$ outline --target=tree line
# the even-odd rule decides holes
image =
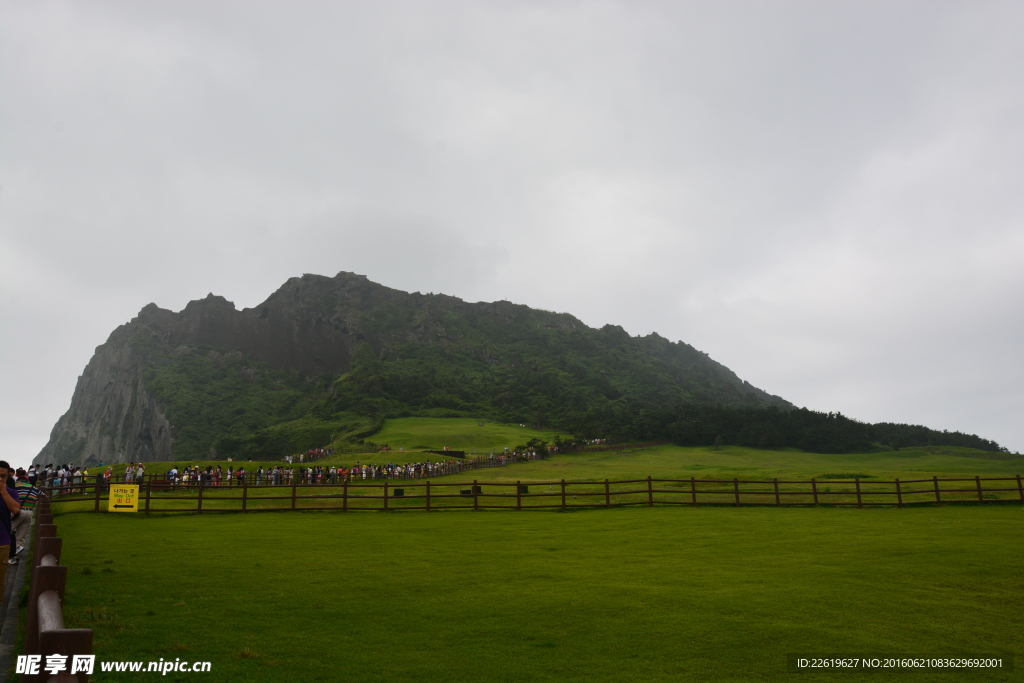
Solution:
[[[995,452],[1007,452],[997,443],[972,434],[935,430],[923,426],[891,423],[864,423],[835,412],[820,412],[803,408],[787,410],[776,407],[744,407],[701,405],[683,405],[671,410],[621,406],[618,411],[568,416],[566,427],[582,438],[605,437],[612,441],[643,440],[667,440],[679,445],[702,446],[729,444],[768,449],[791,447],[812,452],[827,453],[862,452],[883,449],[898,449],[913,446],[943,446],[964,447]]]

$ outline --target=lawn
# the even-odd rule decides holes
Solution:
[[[633,450],[571,453],[543,461],[537,461],[480,473],[474,472],[467,479],[552,481],[563,479],[581,481],[628,479],[650,476],[657,478],[734,478],[759,480],[766,479],[852,478],[859,475],[882,479],[920,479],[933,477],[984,476],[1001,477],[1024,474],[1024,457],[960,448],[909,449],[874,453],[826,454],[803,452],[795,449],[765,450],[738,446],[702,447],[686,447],[664,445]]]
[[[306,513],[165,516],[61,514],[57,519],[69,573],[65,610],[67,626],[94,628],[99,660],[176,658],[213,661],[211,674],[168,674],[165,680],[422,682],[785,681],[1022,681],[1022,673],[786,673],[786,653],[943,654],[1021,653],[1024,649],[1024,510],[1020,505],[863,509],[654,508],[543,512],[362,514]],[[138,680],[138,674],[97,674],[93,680]]]
[[[426,418],[413,417],[386,420],[381,430],[368,438],[377,444],[388,444],[392,450],[391,457],[398,457],[397,450],[439,450],[446,446],[453,450],[459,450],[477,454],[502,451],[506,447],[511,449],[523,445],[533,437],[551,443],[557,435],[568,436],[564,431],[550,430],[539,430],[512,424],[506,424],[474,419],[454,418]]]

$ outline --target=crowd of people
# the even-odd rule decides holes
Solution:
[[[42,488],[57,489],[65,493],[80,493],[84,491],[84,485],[98,483],[108,486],[116,480],[113,474],[113,466],[108,466],[103,472],[90,474],[89,468],[77,467],[72,463],[65,464],[48,464],[44,466],[31,465],[27,471],[27,479],[35,486]],[[145,464],[132,462],[127,467],[122,478],[123,483],[142,483],[145,475]],[[97,482],[92,480],[98,476]]]
[[[227,468],[208,466],[204,469],[194,466],[187,466],[179,472],[175,467],[170,470],[167,477],[169,484],[179,486],[199,485],[210,486],[262,486],[304,484],[331,484],[354,483],[366,480],[397,479],[411,479],[457,473],[476,466],[476,461],[462,461],[453,459],[434,462],[428,461],[404,464],[386,464],[382,465],[357,463],[351,467],[337,466],[288,467],[279,465],[265,468],[260,465],[254,470],[248,470],[242,465]]]
[[[175,466],[167,473],[165,481],[172,486],[267,486],[301,484],[337,484],[379,480],[398,480],[419,479],[459,473],[467,470],[503,466],[513,463],[546,458],[550,453],[546,450],[540,452],[530,449],[523,452],[511,452],[507,449],[501,453],[492,453],[485,457],[464,460],[453,459],[396,464],[363,464],[359,462],[351,466],[338,465],[299,467],[284,465],[264,466],[249,464],[249,470],[242,464],[223,466],[186,466],[179,471]],[[142,482],[140,464],[135,470],[137,481]],[[126,470],[125,482],[131,480]]]
[[[381,480],[398,480],[419,479],[459,473],[467,470],[503,466],[514,463],[546,458],[553,453],[551,448],[537,450],[530,447],[522,452],[509,451],[491,453],[485,457],[404,463],[339,465],[294,465],[295,461],[316,460],[333,454],[332,448],[312,449],[304,454],[286,457],[286,465],[260,465],[235,463],[204,467],[188,465],[180,470],[173,466],[165,475],[151,474],[150,478],[174,486],[265,486],[301,484],[337,484]],[[115,477],[110,466],[100,473],[90,474],[89,469],[75,467],[73,463],[30,467],[25,479],[34,486],[59,490],[64,493],[81,493],[85,484],[100,484],[106,486],[116,482],[144,484],[146,480],[146,464],[130,462],[122,475]]]
[[[300,463],[307,461],[311,462],[334,454],[333,446],[323,448],[313,448],[303,453],[296,455],[290,455],[284,457],[287,464],[292,464],[296,461]]]
[[[74,463],[58,464],[59,465],[49,464],[42,466],[30,465],[26,472],[27,481],[34,485],[42,488],[51,487],[66,487],[83,483],[89,474],[87,468],[76,467]]]
[[[14,469],[5,461],[0,461],[0,497],[2,501],[0,505],[0,586],[5,583],[7,566],[17,564],[26,544],[28,532],[32,524],[36,503],[43,492],[35,485],[37,480],[34,468],[30,468],[32,476],[24,468]]]

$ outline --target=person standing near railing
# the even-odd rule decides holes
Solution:
[[[10,479],[11,469],[9,463],[0,460],[0,497],[3,503],[0,507],[0,585],[6,585],[6,573],[13,537],[11,526],[12,522],[12,515],[20,511],[19,495],[16,489],[10,488]]]
[[[19,560],[17,556],[24,550],[26,537],[33,520],[35,505],[41,493],[39,489],[32,485],[24,469],[19,468],[16,473],[17,479],[15,487],[18,494],[18,501],[21,509],[12,521],[12,530],[13,540],[11,557],[8,561],[9,564],[17,564]]]

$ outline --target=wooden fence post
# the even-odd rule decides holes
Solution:
[[[93,654],[93,629],[68,629],[64,627],[60,601],[56,593],[46,592],[40,596],[41,607],[44,612],[39,624],[42,631],[40,635],[40,655],[57,654],[65,656],[68,663],[67,670],[71,669],[70,663],[74,655]],[[65,678],[65,674],[49,678],[43,674],[40,679],[81,682],[88,679],[84,672]]]
[[[811,482],[812,488],[813,501],[816,506],[819,504],[818,492],[816,484],[816,478],[812,478]]]
[[[1019,494],[1020,499],[1022,504],[1024,504],[1024,484],[1022,484],[1022,480],[1021,475],[1017,474],[1016,478]]]
[[[383,492],[384,504],[384,511],[388,511],[389,507],[388,500],[388,480],[385,479],[384,482]]]
[[[473,480],[472,487],[473,503],[473,507],[474,511],[478,511],[478,489],[477,480]]]
[[[204,487],[201,481],[198,488],[197,507],[197,513],[202,515],[202,509],[203,491]]]
[[[935,503],[941,503],[939,485],[937,476],[933,476],[933,480],[935,497]]]
[[[291,501],[291,510],[296,510],[297,483],[297,481],[293,478],[292,482]]]
[[[97,482],[94,486],[94,495],[95,499],[94,512],[100,512],[100,486]]]
[[[899,478],[896,478],[895,481],[896,490],[898,507],[903,508],[903,503],[901,487]]]
[[[563,510],[566,508],[566,482],[562,478],[560,487],[561,493],[561,506]]]
[[[862,499],[860,483],[859,478],[855,478],[855,482],[858,508],[862,508]]]
[[[45,654],[40,651],[40,634],[38,626],[38,601],[39,595],[46,591],[54,590],[62,601],[65,591],[67,570],[66,566],[54,565],[56,566],[38,566],[34,568],[30,586],[29,599],[26,622],[25,649],[25,654]]]
[[[348,485],[348,481],[347,477],[343,477],[343,492],[342,496],[343,500],[342,511],[347,513],[347,500],[348,496],[347,493]]]
[[[605,507],[608,508],[610,507],[610,483],[607,477],[604,483],[605,499]]]
[[[738,483],[738,478],[734,478],[734,488],[735,506],[740,506],[740,493]]]
[[[697,502],[697,492],[695,482],[695,477],[691,476],[691,504],[696,506]]]
[[[775,502],[776,506],[780,506],[781,502],[780,503],[780,498],[779,485],[778,478],[774,478],[773,482],[774,486],[774,490]]]
[[[38,542],[41,537],[40,530],[43,525],[52,525],[54,520],[52,512],[48,501],[44,501],[45,505],[41,504],[39,505],[32,531],[33,545]],[[55,533],[50,535],[55,536]]]
[[[148,515],[150,511],[150,504],[152,485],[152,479],[146,485],[145,515]]]
[[[521,480],[517,480],[516,485],[516,509],[521,511],[522,507],[521,497],[522,498]]]
[[[47,537],[39,539],[35,548],[32,568],[40,566],[43,558],[48,555],[53,555],[59,565],[62,548],[62,539],[59,537]]]
[[[243,513],[247,512],[247,491],[248,487],[246,482],[243,479],[242,486],[242,511]]]
[[[648,506],[652,507],[654,503],[653,500],[653,490],[652,477],[648,475],[647,480]]]
[[[979,502],[983,503],[984,501],[982,488],[980,478],[980,476],[976,476],[976,482],[978,497]]]

